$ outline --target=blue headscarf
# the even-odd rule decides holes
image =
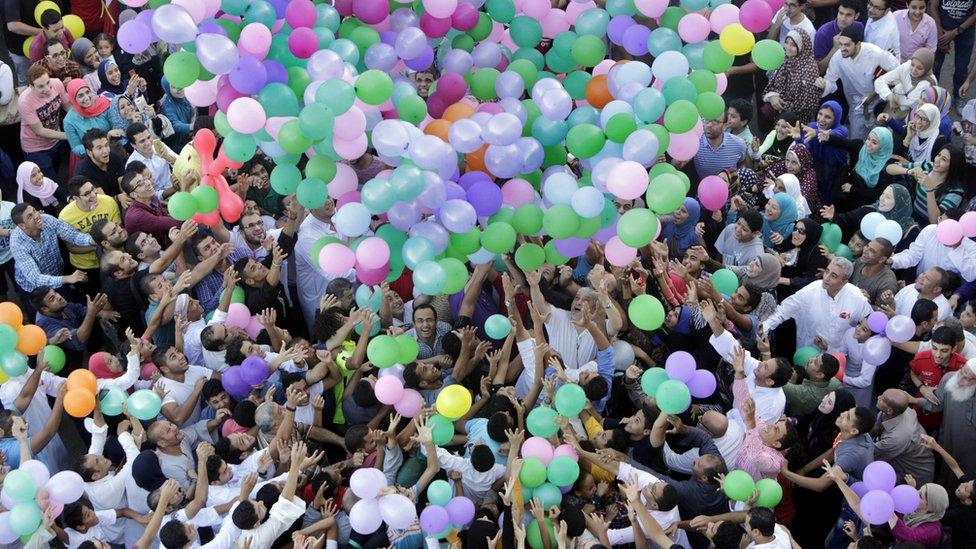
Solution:
[[[676,247],[679,254],[683,252],[698,242],[698,237],[695,231],[695,227],[699,220],[700,214],[700,206],[697,200],[690,197],[685,197],[683,204],[688,213],[688,217],[681,223],[672,222],[665,227],[663,233],[664,238],[672,245]]]
[[[161,106],[161,110],[170,120],[177,132],[187,134],[190,130],[189,123],[192,118],[193,111],[193,107],[187,98],[176,98],[172,93],[168,80],[165,76],[161,78],[161,85],[165,93],[165,96]]]
[[[775,194],[771,200],[775,200],[779,206],[780,210],[780,216],[775,220],[771,221],[764,219],[762,230],[764,245],[773,248],[774,244],[771,240],[770,235],[774,232],[778,233],[785,239],[790,238],[797,218],[797,211],[794,199],[787,193],[780,192]]]
[[[101,62],[98,68],[98,75],[101,86],[97,93],[106,97],[112,99],[117,95],[125,94],[128,82],[124,74],[120,74],[120,84],[114,85],[109,82],[107,76],[107,70],[112,65],[118,65],[112,60],[106,60]]]
[[[869,153],[866,145],[863,145],[860,150],[857,162],[855,166],[855,171],[862,179],[869,188],[874,188],[877,184],[879,176],[881,172],[891,157],[894,145],[891,130],[885,127],[876,127],[869,133],[876,136],[880,144],[879,150],[875,153]]]
[[[846,150],[832,146],[825,142],[820,142],[815,136],[807,142],[804,142],[812,157],[815,162],[843,163],[847,163],[847,154]],[[849,134],[847,127],[841,124],[843,113],[841,105],[835,101],[831,100],[823,103],[820,108],[830,108],[834,114],[834,125],[829,128],[820,128],[815,120],[808,125],[815,131],[824,130],[829,130],[833,135],[843,138],[848,138]]]

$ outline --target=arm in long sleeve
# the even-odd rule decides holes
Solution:
[[[110,379],[98,379],[98,389],[116,388],[126,390],[131,387],[139,380],[140,372],[139,356],[130,354],[127,357],[127,366],[124,374],[118,378]]]
[[[721,454],[717,446],[709,435],[701,429],[694,427],[689,427],[688,432],[684,434],[681,440],[682,444],[699,449],[699,455],[703,455],[710,454],[720,456]]]
[[[920,262],[924,254],[925,247],[930,239],[926,238],[923,242],[921,238],[917,237],[909,246],[908,249],[904,250],[893,255],[891,259],[893,269],[903,269],[915,266]]]
[[[11,252],[17,269],[23,274],[25,279],[35,281],[37,286],[45,285],[55,289],[60,288],[63,284],[63,277],[59,275],[42,274],[33,256],[24,248],[20,246],[11,245]]]
[[[67,223],[52,216],[45,216],[44,222],[47,226],[50,222],[57,232],[59,238],[69,243],[79,247],[86,247],[93,248],[95,244],[92,238],[89,234],[83,233],[79,231]]]
[[[858,376],[849,376],[845,374],[843,381],[845,385],[861,388],[870,387],[873,381],[877,366],[866,362],[862,362],[860,373]]]
[[[839,77],[837,70],[835,61],[838,56],[830,56],[830,60],[828,63],[824,78],[825,87],[821,94],[822,98],[834,93],[837,89],[837,81]]]
[[[75,124],[69,122],[66,118],[64,128],[67,140],[73,154],[82,157],[85,155],[85,150],[82,141],[82,130]]]
[[[899,83],[902,78],[902,68],[898,66],[895,70],[887,72],[874,80],[874,90],[881,100],[886,101],[893,93],[891,88]]]
[[[180,114],[169,101],[164,100],[161,106],[161,113],[168,118],[173,126],[174,130],[178,133],[188,134],[191,130],[190,123],[184,122],[180,119]]]
[[[941,523],[937,521],[933,522],[924,523],[914,527],[909,527],[900,516],[891,530],[897,540],[907,542],[916,542],[928,546],[932,543],[937,543],[941,537]]]
[[[966,245],[969,243],[963,243],[954,248],[951,248],[948,255],[951,262],[958,269],[961,276],[965,281],[970,282],[976,280],[976,246]]]
[[[860,151],[860,150],[863,145],[863,141],[850,139],[837,135],[835,132],[831,131],[828,138],[828,144],[834,147],[847,150],[850,155],[856,157]]]
[[[762,323],[766,333],[770,333],[784,321],[791,318],[797,318],[799,313],[803,306],[801,299],[804,290],[802,290],[784,300],[768,318]]]

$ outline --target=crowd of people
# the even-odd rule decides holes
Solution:
[[[688,176],[693,188],[674,214],[659,217],[663,230],[628,267],[614,266],[597,239],[565,264],[523,271],[510,253],[485,262],[469,261],[465,287],[450,295],[425,295],[416,288],[410,270],[371,288],[353,271],[334,277],[317,264],[323,237],[336,237],[334,197],[312,210],[271,188],[274,161],[263,153],[223,175],[246,206],[238,221],[209,227],[171,217],[166,201],[201,184],[200,160],[192,144],[198,131],[215,129],[215,108],[195,108],[163,75],[164,41],[134,56],[116,46],[116,26],[139,16],[117,2],[73,0],[34,15],[34,0],[5,0],[0,7],[4,45],[0,61],[0,288],[67,358],[58,373],[38,354],[27,371],[0,383],[0,454],[6,474],[32,459],[52,472],[73,471],[84,481],[84,496],[59,510],[45,509],[41,527],[11,547],[398,547],[687,547],[970,548],[976,546],[976,244],[968,237],[946,244],[938,224],[976,210],[976,103],[964,99],[975,77],[976,2],[972,0],[787,0],[762,36],[782,43],[787,58],[779,68],[766,73],[742,55],[727,73],[726,112],[704,122],[699,151],[690,162],[661,157]],[[437,481],[474,503],[474,517],[439,538],[415,520],[403,529],[385,524],[372,534],[356,530],[354,472],[379,469],[389,484],[381,493],[407,495],[421,514]],[[529,412],[558,405],[557,390],[568,383],[581,387],[587,402],[578,416],[558,417],[548,442],[579,461],[579,477],[546,504],[521,484]],[[682,350],[715,377],[717,389],[679,414],[664,412],[642,385],[645,372]],[[66,377],[78,369],[93,373],[99,392],[153,390],[162,404],[155,418],[105,414],[98,404],[88,418],[66,414]],[[872,462],[885,461],[920,497],[917,509],[870,525],[854,487]],[[729,498],[723,480],[735,469],[779,484],[783,498],[771,507]],[[474,400],[436,445],[433,419],[442,389],[461,386]],[[408,363],[378,369],[367,350],[379,334],[412,339],[418,350]],[[378,400],[378,381],[389,374],[424,398],[413,418]],[[640,295],[653,295],[666,305],[664,325],[654,331],[640,330],[627,308]],[[871,317],[910,317],[915,332],[879,353]],[[254,357],[269,368],[266,379],[241,396],[228,388],[226,372]],[[727,182],[730,198],[720,210],[704,211],[693,189],[708,175]],[[389,167],[372,150],[349,164],[361,186]],[[426,99],[437,71],[409,72],[399,76]],[[735,273],[736,290],[724,293],[710,278],[721,269]],[[69,12],[82,16],[87,36],[73,36],[62,20]],[[256,316],[246,327],[230,320],[238,302]],[[615,199],[617,216],[644,205],[643,199]],[[488,323],[497,314],[512,327],[499,339]],[[949,51],[954,54],[951,76],[941,70]],[[879,221],[893,221],[894,233],[876,231]],[[370,235],[389,222],[374,214]],[[543,237],[519,236],[519,242],[545,244]],[[634,58],[614,47],[615,59]]]

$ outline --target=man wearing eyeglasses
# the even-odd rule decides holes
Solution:
[[[58,218],[84,233],[90,233],[93,224],[98,220],[107,219],[116,223],[121,223],[121,216],[115,200],[110,197],[100,193],[91,180],[84,176],[76,175],[68,182],[67,189],[72,201],[60,211]],[[73,267],[87,271],[89,280],[96,284],[99,278],[97,253],[93,250],[85,252],[70,252],[69,260]]]
[[[53,9],[49,9],[42,12],[40,21],[42,32],[38,35],[31,44],[29,50],[29,57],[32,63],[36,63],[45,57],[46,47],[47,40],[52,39],[58,40],[63,46],[65,51],[69,51],[71,46],[75,39],[71,32],[65,27],[61,14],[57,11]]]
[[[865,28],[865,41],[876,45],[883,50],[888,51],[900,59],[900,37],[897,24],[893,14],[889,8],[889,0],[868,0],[867,5],[868,18]]]
[[[40,65],[46,68],[50,77],[61,80],[66,85],[72,78],[82,78],[80,66],[75,61],[70,59],[67,51],[61,41],[53,38],[47,40],[45,44],[46,50],[46,55],[34,65]]]

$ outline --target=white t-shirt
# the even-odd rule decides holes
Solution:
[[[787,532],[781,525],[777,524],[774,529],[774,539],[770,542],[759,544],[752,542],[747,546],[747,549],[792,549],[792,545],[789,534]]]
[[[189,365],[187,370],[184,375],[184,382],[178,382],[164,377],[160,377],[159,381],[168,393],[163,403],[164,407],[170,403],[174,403],[179,407],[189,399],[193,391],[198,380],[203,379],[207,380],[211,378],[212,371],[204,367],[193,365]],[[189,425],[198,421],[201,409],[199,401],[183,425]]]
[[[68,544],[68,549],[75,549],[85,542],[91,540],[105,541],[109,543],[115,543],[120,541],[110,534],[103,526],[112,526],[117,522],[116,510],[94,511],[99,523],[93,527],[82,533],[70,528],[64,530],[69,539]]]

